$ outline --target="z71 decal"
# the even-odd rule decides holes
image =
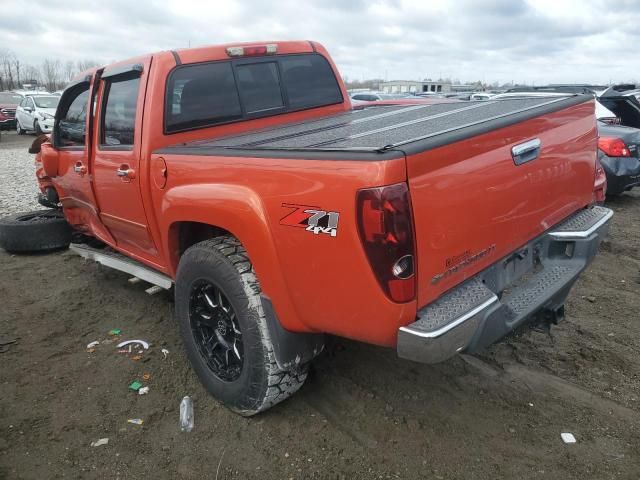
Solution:
[[[326,234],[336,238],[337,232],[339,216],[339,212],[329,212],[317,207],[313,206],[289,204],[282,204],[283,208],[292,210],[279,221],[281,225],[303,228],[317,235]]]

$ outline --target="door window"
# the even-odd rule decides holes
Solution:
[[[107,147],[112,150],[132,150],[134,142],[136,111],[140,81],[140,77],[130,79],[116,80],[106,83],[104,92],[105,98],[103,104],[102,125],[100,143],[101,147]]]
[[[61,112],[61,116],[58,127],[58,138],[62,147],[67,146],[82,146],[85,144],[86,126],[86,120],[89,96],[88,83],[86,88],[78,92],[77,96],[73,99],[65,114]]]

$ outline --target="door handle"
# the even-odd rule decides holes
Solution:
[[[124,181],[124,179],[128,179],[130,180],[135,178],[135,170],[131,169],[128,165],[121,165],[117,170],[116,172],[117,176],[122,178]]]
[[[528,162],[535,160],[539,156],[541,147],[541,141],[537,138],[526,142],[512,147],[511,151],[513,160],[516,165],[521,165]]]
[[[74,172],[79,174],[82,175],[86,174],[87,173],[87,169],[81,162],[77,162],[74,167]]]

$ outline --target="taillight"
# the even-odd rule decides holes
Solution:
[[[382,288],[390,299],[396,302],[408,302],[415,298],[415,260],[412,212],[407,184],[405,182],[388,186],[360,190],[357,195],[357,204],[358,226],[360,238],[372,269]]]
[[[611,157],[630,157],[630,152],[627,146],[622,139],[615,137],[599,137],[598,142],[598,148],[604,152],[607,155]]]
[[[266,44],[268,45],[246,46],[239,46],[229,47],[226,49],[227,53],[230,57],[253,56],[257,56],[275,54],[277,53],[277,44]]]

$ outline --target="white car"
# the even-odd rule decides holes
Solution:
[[[471,94],[469,99],[472,100],[486,100],[490,99],[494,97],[494,94],[482,92],[476,92],[476,93]]]
[[[49,95],[29,95],[24,97],[16,110],[16,129],[18,134],[23,134],[28,131],[32,131],[37,135],[44,133],[51,133],[53,126],[55,113],[60,97],[48,94]]]

